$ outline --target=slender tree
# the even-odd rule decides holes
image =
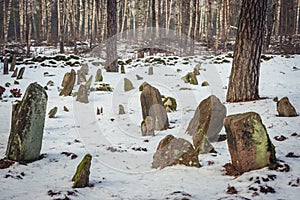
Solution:
[[[227,102],[235,102],[256,100],[259,99],[259,87],[260,59],[263,42],[264,34],[264,28],[267,5],[267,0],[243,0],[242,5],[240,16],[237,36],[235,46],[234,57],[231,72],[227,94]]]
[[[108,0],[107,3],[107,36],[108,38],[106,44],[106,58],[107,56],[106,65],[106,71],[109,72],[118,72],[117,55],[117,43],[116,39],[117,35],[117,1],[115,0]]]

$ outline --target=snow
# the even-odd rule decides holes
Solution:
[[[8,97],[10,88],[20,88],[23,94],[30,82],[37,82],[43,86],[50,80],[54,81],[55,86],[48,86],[48,99],[47,112],[55,106],[59,107],[55,119],[46,117],[42,149],[43,159],[24,165],[16,163],[9,168],[0,170],[0,199],[55,199],[67,197],[71,199],[233,199],[296,199],[300,194],[299,188],[290,186],[290,182],[296,183],[300,175],[299,158],[286,158],[287,153],[292,152],[299,156],[300,132],[300,124],[299,117],[288,118],[276,117],[276,103],[271,100],[275,97],[281,98],[287,95],[295,108],[300,110],[300,99],[299,70],[300,56],[296,55],[291,58],[276,56],[269,61],[263,61],[261,66],[260,95],[268,98],[259,101],[239,103],[225,103],[226,88],[232,63],[213,64],[213,59],[209,59],[199,56],[189,57],[188,65],[185,58],[179,58],[176,64],[171,59],[168,65],[144,63],[145,58],[139,61],[135,60],[129,65],[125,66],[126,74],[112,73],[106,73],[102,65],[104,83],[108,83],[114,88],[114,92],[92,91],[89,96],[89,104],[80,103],[75,101],[76,97],[60,97],[58,92],[64,74],[72,69],[63,62],[58,63],[56,68],[50,67],[42,67],[38,62],[34,65],[24,65],[26,69],[23,78],[18,86],[13,84],[14,79],[7,75],[3,75],[3,62],[0,66],[0,84],[11,83],[4,94],[4,101],[0,101],[0,157],[4,158],[10,130],[12,103],[17,99]],[[218,154],[211,154],[199,155],[201,168],[194,168],[182,166],[173,166],[160,170],[151,168],[152,157],[160,140],[169,134],[192,141],[191,137],[184,133],[200,101],[212,94],[217,95],[227,108],[227,115],[251,111],[259,113],[272,141],[276,148],[276,155],[278,159],[291,167],[289,172],[272,171],[266,168],[245,173],[238,177],[225,176],[223,165],[230,162],[230,156],[226,141],[213,143]],[[154,137],[141,137],[140,126],[142,118],[138,87],[145,81],[158,88],[163,95],[175,97],[178,103],[178,108],[176,112],[168,113],[171,129],[156,132]],[[76,190],[72,188],[72,178],[79,163],[86,153],[93,155],[90,178],[90,182],[94,186]],[[186,84],[180,78],[193,69],[195,65],[202,62],[197,86]],[[104,61],[97,58],[81,58],[81,62],[89,65],[90,69],[88,77],[95,74],[98,67],[91,63]],[[125,77],[133,82],[135,89],[124,93],[123,82]],[[275,193],[264,194],[259,192],[261,186],[266,186],[274,187]],[[234,186],[239,193],[235,195],[225,194],[228,186]],[[126,115],[118,115],[118,104],[124,104]],[[154,66],[154,75],[150,77],[147,73],[149,65]],[[284,141],[276,141],[273,137],[282,135],[288,138]],[[69,152],[78,156],[75,160],[61,153]],[[103,114],[96,116],[96,109],[103,107]],[[262,181],[271,175],[276,175],[275,180]],[[202,81],[208,81],[210,87],[201,87]],[[147,151],[136,151],[132,148],[147,148]],[[56,75],[49,77],[44,77],[44,72]],[[92,82],[92,88],[98,87],[99,83]],[[137,80],[136,75],[142,76],[144,80]],[[251,188],[258,188],[256,196]],[[64,105],[68,108],[69,112],[63,112]],[[60,193],[50,196],[49,191]],[[113,153],[108,148],[118,150]],[[226,134],[223,128],[220,134]],[[78,84],[73,91],[78,91]],[[294,132],[299,135],[291,136]],[[180,88],[189,88],[181,91]],[[75,70],[80,68],[76,65]]]

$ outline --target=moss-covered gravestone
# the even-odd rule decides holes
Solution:
[[[11,160],[22,162],[32,162],[40,158],[40,152],[42,144],[43,132],[46,112],[47,102],[47,95],[43,87],[36,83],[31,83],[27,89],[21,102],[19,102],[13,105],[12,111],[11,130],[8,142],[6,153],[6,157]]]
[[[269,137],[265,127],[263,124],[259,114],[252,112],[240,114],[233,115],[226,117],[224,121],[224,125],[226,130],[228,146],[231,157],[232,165],[241,173],[262,168],[268,166],[272,166],[276,164],[275,149]]]
[[[76,172],[74,175],[72,179],[73,182],[74,180],[73,188],[81,188],[86,187],[89,185],[89,181],[90,169],[92,157],[90,154],[86,154],[83,159],[79,164],[77,167]]]
[[[103,80],[102,70],[100,69],[99,69],[96,71],[95,82],[102,82]]]

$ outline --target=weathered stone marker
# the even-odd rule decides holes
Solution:
[[[27,89],[22,100],[16,104],[14,104],[12,110],[12,114],[11,129],[6,152],[6,157],[11,160],[22,162],[32,162],[39,159],[42,142],[44,125],[46,112],[47,102],[47,95],[43,87],[36,83],[31,83]]]
[[[8,65],[8,59],[6,58],[4,58],[4,69],[3,74],[6,75],[4,74],[9,74]]]
[[[123,105],[121,104],[119,104],[119,110],[118,114],[120,115],[124,115],[125,113],[125,109]]]
[[[89,102],[88,99],[87,87],[84,85],[80,85],[77,96],[76,101],[78,101],[82,103],[87,103]]]
[[[205,138],[207,138],[206,142],[214,142],[218,140],[219,134],[223,126],[223,121],[226,116],[226,108],[216,96],[212,95],[206,99],[201,102],[197,108],[194,115],[187,128],[186,133],[192,136],[193,136],[194,144],[195,146],[195,142],[199,144],[203,144]],[[206,153],[201,150],[200,153]],[[194,147],[197,148],[197,146]],[[197,136],[194,135],[199,135]],[[197,141],[194,140],[199,140]]]
[[[233,115],[226,117],[224,121],[224,125],[226,130],[228,146],[231,157],[232,165],[241,173],[262,168],[268,166],[272,166],[276,164],[275,148],[270,139],[267,132],[265,127],[262,122],[259,114],[252,112],[240,114]]]
[[[72,179],[73,182],[74,180],[73,188],[83,188],[88,186],[89,185],[89,181],[90,169],[92,157],[90,154],[86,154],[83,159],[77,167],[76,173],[74,175]]]
[[[99,69],[96,71],[95,82],[102,82],[103,80],[102,70],[100,69]]]
[[[146,83],[144,83],[142,92],[140,96],[141,105],[142,109],[143,120],[145,120],[147,116],[151,116],[153,119],[155,123],[155,130],[159,130],[159,131],[167,129],[169,124],[166,110],[163,105],[162,99],[159,90],[152,86]]]
[[[279,101],[277,102],[277,106],[278,116],[283,117],[293,117],[298,116],[298,115],[295,108],[293,106],[290,102],[288,98],[289,97],[284,97]]]
[[[58,107],[53,107],[49,112],[48,114],[49,118],[55,118],[56,112],[57,114]]]
[[[22,67],[19,71],[17,78],[18,79],[22,79],[23,77],[23,75],[25,71],[25,67]]]
[[[151,116],[147,116],[143,122],[142,121],[141,128],[142,136],[154,136],[155,124],[155,123],[152,117]]]
[[[18,72],[18,68],[17,66],[14,70],[14,71],[11,77],[17,77]]]
[[[71,72],[67,72],[64,77],[62,82],[62,86],[63,88],[59,95],[60,96],[67,96],[71,95],[75,82],[76,78],[76,73],[74,69],[72,69]]]
[[[11,64],[9,72],[10,71],[15,71],[16,61],[16,57],[15,54],[12,58],[12,63]]]
[[[124,91],[126,92],[131,90],[134,89],[133,83],[128,79],[126,78],[124,78]]]
[[[171,135],[167,135],[164,139],[161,140],[153,157],[152,168],[164,168],[168,166],[179,165],[177,164],[193,167],[200,167],[200,164],[198,158],[198,154],[195,150],[190,142],[184,139],[180,138],[175,138],[175,137]]]
[[[86,74],[81,70],[77,70],[77,85],[82,84],[80,83],[86,82]]]

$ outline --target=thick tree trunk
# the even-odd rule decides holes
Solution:
[[[117,40],[116,36],[117,32],[117,14],[116,16],[117,8],[117,1],[115,0],[108,0],[107,3],[107,35],[108,39],[106,45],[106,58],[107,56],[106,65],[106,70],[109,72],[118,72],[117,55]]]
[[[243,0],[240,17],[236,42],[235,46],[234,57],[232,66],[227,95],[227,102],[235,102],[257,100],[259,97],[259,88],[260,58],[263,42],[264,32],[264,28],[267,4],[267,0]]]

